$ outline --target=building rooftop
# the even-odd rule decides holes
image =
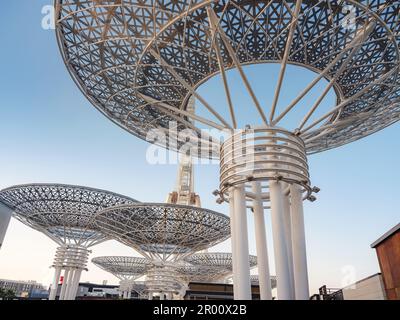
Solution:
[[[399,230],[400,230],[400,223],[399,223],[388,231],[374,242],[371,244],[371,248],[375,248],[376,247],[385,240],[394,234]]]

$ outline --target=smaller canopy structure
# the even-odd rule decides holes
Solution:
[[[227,216],[213,211],[201,208],[181,205],[156,203],[138,203],[134,204],[109,208],[99,212],[96,218],[96,225],[103,233],[113,237],[142,253],[145,257],[162,261],[181,259],[182,256],[186,256],[198,251],[206,249],[230,237],[230,222]]]
[[[147,259],[139,257],[121,256],[104,256],[100,257],[96,257],[91,260],[95,265],[106,271],[111,273],[115,276],[121,280],[130,279],[136,279],[144,275],[151,265],[151,264]]]
[[[105,208],[118,205],[136,203],[134,199],[108,191],[80,186],[57,184],[25,184],[11,187],[0,191],[0,201],[13,210],[14,217],[26,225],[45,234],[59,245],[54,260],[55,273],[49,300],[55,299],[59,280],[62,270],[64,270],[64,279],[59,299],[75,299],[81,272],[86,269],[89,253],[88,248],[108,239],[108,235],[102,232],[95,223],[96,213]]]
[[[104,270],[112,274],[117,277],[120,281],[120,288],[121,296],[125,299],[131,299],[131,293],[134,289],[140,296],[143,290],[143,285],[139,284],[138,286],[135,286],[135,280],[145,275],[146,273],[152,266],[151,262],[147,259],[139,257],[121,256],[104,256],[102,257],[96,257],[91,260],[95,265]]]
[[[188,282],[211,282],[225,280],[233,273],[232,262],[232,253],[213,253],[203,252],[201,253],[196,253],[184,259],[187,264],[180,268],[180,272]],[[251,269],[257,266],[257,256],[249,256],[249,263]]]
[[[230,221],[227,216],[207,209],[182,205],[157,203],[138,203],[104,209],[96,215],[96,226],[104,233],[135,249],[152,262],[153,266],[146,274],[146,283],[150,297],[154,293],[160,293],[160,297],[164,297],[164,293],[170,296],[174,294],[182,296],[185,290],[185,284],[179,275],[178,268],[182,259],[198,251],[206,249],[228,238],[230,234]]]

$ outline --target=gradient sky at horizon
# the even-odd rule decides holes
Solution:
[[[57,46],[54,31],[41,29],[42,7],[53,2],[49,0],[14,0],[5,3],[0,14],[0,32],[2,40],[0,86],[0,189],[21,183],[48,182],[84,185],[125,194],[144,202],[163,202],[175,184],[176,165],[149,165],[145,156],[149,144],[129,134],[108,120],[89,103],[76,86],[66,70]],[[400,152],[400,126],[396,124],[373,135],[345,146],[309,157],[313,185],[322,188],[315,203],[305,202],[305,214],[311,291],[315,293],[320,286],[339,287],[349,278],[349,272],[354,271],[354,281],[380,271],[374,250],[369,247],[372,242],[400,221],[397,197],[400,174],[398,168]],[[51,265],[56,246],[50,239],[13,219],[0,252],[0,278],[10,279],[33,280],[49,284],[52,277]],[[198,165],[196,169],[196,191],[200,194],[203,206],[227,214],[227,205],[217,205],[211,192],[218,187],[218,165]],[[271,100],[278,68],[257,65],[246,68],[256,91],[260,96],[264,105]],[[290,66],[285,82],[283,102],[290,101],[312,75]],[[138,255],[133,250],[114,241],[109,241],[93,248],[92,257],[103,255]],[[82,281],[118,283],[117,279],[89,263],[89,271],[83,274]],[[217,77],[200,88],[200,92],[218,104],[224,96]],[[249,214],[250,252],[255,255],[253,222]],[[234,88],[235,101],[246,105],[248,100],[239,88]],[[230,245],[228,240],[211,251],[230,251]],[[272,257],[272,239],[269,231],[268,238],[269,253]],[[249,115],[245,110],[242,115],[247,122]],[[327,102],[333,99],[332,95],[327,98]],[[267,218],[268,231],[271,226]]]

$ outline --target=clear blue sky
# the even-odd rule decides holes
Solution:
[[[14,0],[5,3],[0,14],[1,45],[0,104],[0,188],[22,183],[41,182],[53,182],[85,185],[110,190],[131,196],[141,201],[163,202],[175,183],[176,165],[152,166],[146,162],[145,154],[148,144],[124,131],[103,116],[85,99],[68,74],[60,56],[53,31],[46,31],[41,28],[41,7],[53,2],[49,0]],[[355,281],[379,271],[378,262],[370,244],[400,220],[397,197],[399,176],[398,161],[400,154],[400,126],[396,124],[380,132],[350,145],[309,157],[313,184],[322,188],[317,202],[305,204],[310,281],[313,292],[323,284],[339,288],[345,276],[342,272],[347,266],[354,266]],[[55,246],[49,239],[13,220],[0,253],[0,278],[31,279],[49,283],[52,271],[48,268],[52,262]],[[211,193],[218,185],[218,165],[196,167],[196,190],[201,196],[204,207],[227,213],[227,205],[217,205]],[[278,68],[258,66],[245,68],[264,107],[270,103]],[[289,68],[282,102],[289,102],[312,76],[295,68]],[[93,248],[93,255],[135,254],[132,250],[115,242],[109,242]],[[199,90],[216,105],[225,103],[220,84],[216,78]],[[115,278],[91,265],[82,280],[117,282]],[[244,107],[250,101],[238,87],[234,92],[236,102]],[[243,123],[251,123],[251,113],[245,110],[240,112]],[[229,242],[219,246],[218,250],[229,250]],[[249,250],[255,254],[254,239]],[[272,240],[269,233],[269,247],[272,254]],[[250,218],[249,227],[251,238],[253,225]],[[325,103],[333,100],[331,94]],[[232,72],[230,80],[236,76]]]

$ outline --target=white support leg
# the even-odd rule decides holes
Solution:
[[[70,269],[68,276],[64,298],[64,300],[70,300],[71,290],[71,289],[73,285],[73,281],[74,275],[76,271],[75,269],[71,268]]]
[[[283,192],[281,182],[272,180],[269,183],[271,206],[271,216],[273,236],[275,261],[277,281],[278,299],[281,300],[289,300],[291,297],[291,293],[289,263],[287,254],[287,250],[285,230],[285,225],[283,215],[284,204],[283,203]]]
[[[249,255],[248,240],[247,221],[246,202],[245,200],[244,185],[234,187],[234,201],[235,213],[234,217],[235,221],[234,223],[236,242],[236,256],[237,280],[238,282],[237,287],[237,291],[234,295],[236,300],[251,300],[251,289],[250,274]]]
[[[283,215],[285,231],[287,249],[288,265],[290,277],[290,300],[295,300],[294,280],[293,267],[292,241],[291,220],[290,204],[290,200],[289,195],[284,194],[283,197]],[[282,183],[283,190],[285,190],[290,186],[286,183]]]
[[[232,259],[233,281],[233,286],[234,294],[238,291],[237,286],[238,282],[237,275],[237,254],[235,227],[235,216],[234,195],[234,188],[230,188],[229,193],[229,207],[230,217],[231,239]]]
[[[61,267],[56,267],[55,269],[53,281],[51,287],[49,296],[49,300],[55,300],[58,288],[58,285],[61,273]]]
[[[59,300],[64,300],[65,292],[67,288],[67,281],[69,274],[69,269],[65,269],[63,279],[63,281],[60,293]]]
[[[272,300],[272,293],[270,275],[268,256],[267,242],[266,235],[264,214],[263,203],[261,199],[261,186],[260,182],[253,182],[252,187],[253,192],[258,196],[253,202],[254,219],[255,229],[256,246],[257,256],[258,272],[259,276],[260,298],[262,300]]]
[[[73,284],[72,283],[75,272],[75,271],[76,270],[71,268],[69,272],[68,279],[65,292],[64,299],[65,300],[70,300],[70,296],[71,288]]]
[[[306,245],[305,236],[304,219],[302,195],[300,186],[295,184],[290,187],[291,199],[291,218],[292,236],[293,258],[294,273],[295,295],[297,300],[309,300],[309,292],[308,273],[307,266]]]
[[[13,210],[0,202],[0,250],[3,243],[8,227],[12,214]]]
[[[153,300],[153,292],[149,292],[148,295],[148,300]]]
[[[165,296],[164,293],[161,293],[160,296],[160,300],[165,300]]]
[[[129,290],[127,294],[127,299],[131,299],[131,290]]]
[[[81,277],[82,269],[77,269],[79,270],[75,270],[72,287],[71,286],[70,296],[70,300],[75,300],[77,295],[77,291],[78,291],[80,279]]]

